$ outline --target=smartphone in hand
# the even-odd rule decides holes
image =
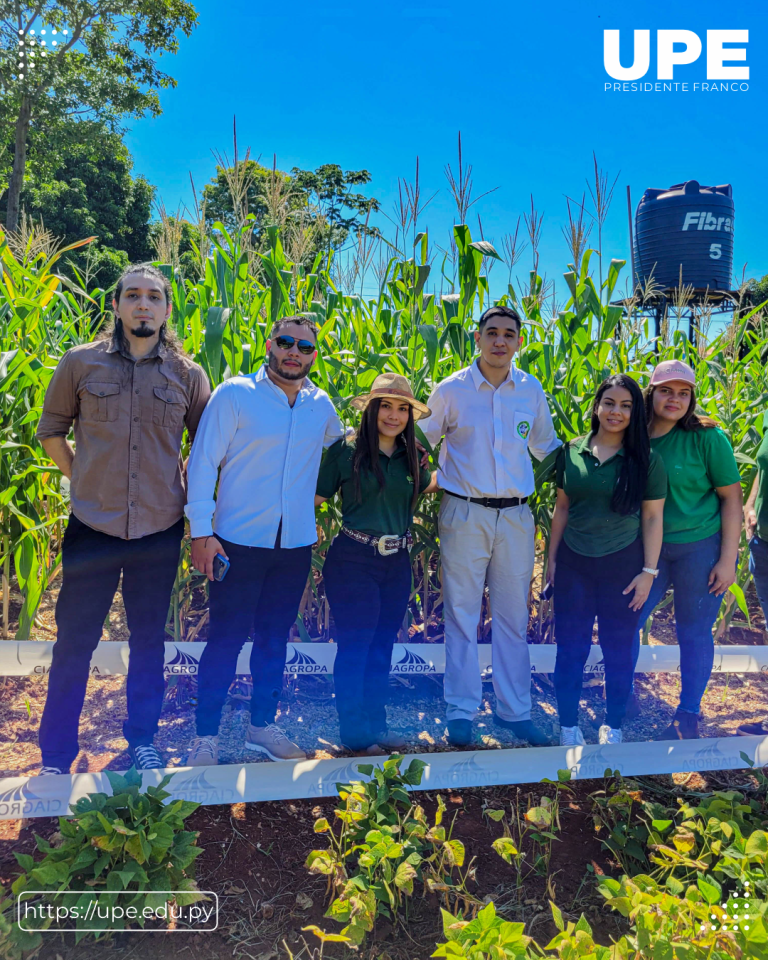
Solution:
[[[222,581],[226,575],[230,566],[230,561],[222,555],[217,553],[213,561],[213,576],[215,581]]]
[[[554,591],[554,585],[552,582],[548,582],[544,588],[540,595],[540,601],[546,601],[551,599],[553,595]]]

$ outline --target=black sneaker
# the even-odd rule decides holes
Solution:
[[[497,715],[494,715],[494,722],[500,726],[511,730],[518,739],[526,741],[533,746],[549,746],[555,744],[546,733],[536,726],[532,720],[513,721],[501,718]]]
[[[59,775],[64,773],[63,769],[56,766],[43,765],[38,775],[38,776]]]
[[[641,707],[638,699],[635,693],[632,693],[627,703],[626,711],[624,716],[623,721],[628,723],[638,718],[641,714]]]
[[[680,740],[699,739],[698,726],[698,715],[684,712],[677,712],[674,717],[671,723],[667,728],[654,738],[657,741]]]
[[[447,721],[448,735],[448,742],[454,746],[466,746],[472,743],[473,738],[472,731],[472,722],[467,719],[456,719]]]
[[[137,771],[164,768],[166,765],[153,744],[129,746],[129,754]]]
[[[737,729],[736,733],[740,736],[768,736],[768,727],[765,722],[755,722],[740,725]]]

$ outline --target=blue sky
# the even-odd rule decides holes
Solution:
[[[456,213],[443,172],[447,162],[455,167],[457,132],[461,129],[465,160],[471,162],[476,193],[499,187],[472,208],[469,225],[478,236],[477,213],[481,215],[485,238],[498,242],[534,200],[543,217],[540,269],[558,283],[558,301],[566,299],[562,276],[569,256],[560,230],[566,221],[566,195],[580,198],[591,172],[593,149],[602,168],[619,177],[604,236],[604,259],[629,257],[626,187],[630,185],[634,208],[645,189],[697,178],[702,184],[733,183],[736,216],[734,271],[759,276],[768,273],[766,152],[768,147],[766,54],[768,18],[763,3],[666,0],[621,6],[613,2],[465,3],[431,0],[316,4],[304,0],[269,6],[238,0],[198,0],[199,26],[177,56],[162,63],[179,81],[176,89],[162,92],[163,116],[135,123],[128,138],[137,171],[149,177],[169,211],[190,200],[189,172],[199,188],[215,173],[211,149],[232,153],[232,119],[237,117],[239,143],[267,163],[276,152],[279,168],[312,168],[328,162],[372,172],[370,190],[391,214],[399,177],[412,179],[418,154],[424,193],[439,192],[420,223],[443,246]],[[749,91],[733,93],[617,93],[604,91],[603,29],[621,29],[623,64],[630,63],[632,30],[651,29],[651,66],[644,80],[656,81],[656,29],[688,29],[705,39],[707,29],[748,29]],[[696,63],[675,68],[675,81],[706,81],[706,49]],[[506,283],[506,268],[498,264],[491,276],[496,292]],[[530,265],[527,251],[516,271],[522,276]]]

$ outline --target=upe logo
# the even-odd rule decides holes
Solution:
[[[285,672],[293,674],[310,674],[327,673],[327,666],[323,664],[319,664],[314,658],[307,654],[300,651],[294,646],[293,656],[285,662]]]
[[[165,664],[164,670],[166,674],[177,675],[194,675],[198,674],[199,659],[180,650],[176,647],[176,655]]]
[[[656,81],[674,81],[670,83],[627,83],[647,77],[651,61],[651,30],[633,30],[632,65],[622,65],[620,35],[620,30],[604,30],[604,67],[609,76],[622,83],[605,83],[605,90],[648,90],[667,91],[690,88],[687,82],[675,81],[675,68],[692,64],[700,58],[704,46],[699,35],[691,30],[656,30]],[[722,83],[697,82],[692,84],[693,91],[742,91],[749,90],[750,66],[733,66],[732,62],[746,62],[749,30],[706,30],[706,81],[726,81]]]
[[[522,439],[526,439],[530,430],[530,423],[527,421],[521,421],[517,427],[517,431],[519,435]]]
[[[436,673],[436,669],[433,663],[428,662],[416,653],[406,649],[402,658],[392,665],[390,672],[394,674],[427,674]]]
[[[62,808],[62,800],[55,798],[44,798],[33,792],[26,783],[18,787],[13,788],[0,794],[0,816],[20,818],[43,815],[53,816],[58,814]]]

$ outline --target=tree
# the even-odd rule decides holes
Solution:
[[[264,241],[266,227],[277,223],[283,228],[285,243],[301,248],[291,258],[309,265],[319,252],[327,253],[343,245],[350,233],[362,231],[375,232],[368,222],[369,215],[380,210],[379,200],[351,191],[350,187],[369,183],[372,175],[366,170],[344,172],[337,164],[326,164],[313,171],[293,168],[289,174],[279,170],[274,162],[272,167],[265,166],[247,156],[230,164],[225,158],[219,158],[216,175],[204,189],[206,222],[213,223],[220,220],[227,229],[240,225],[248,214],[256,216],[253,235],[256,246],[260,247]]]
[[[292,168],[291,174],[299,188],[306,192],[311,203],[313,200],[333,232],[344,240],[349,233],[368,229],[368,216],[380,210],[380,201],[360,193],[352,193],[350,187],[368,184],[372,178],[368,170],[364,170],[343,172],[338,164],[324,164],[313,171],[303,170],[297,167]],[[352,211],[352,216],[344,215],[347,210]]]
[[[99,242],[74,256],[74,262],[82,270],[87,259],[89,269],[103,288],[112,284],[127,263],[151,259],[154,254],[148,233],[154,189],[145,178],[132,176],[132,159],[120,136],[98,121],[65,121],[52,130],[31,129],[26,181],[21,198],[22,207],[33,219],[42,221],[48,231],[67,244],[95,235]]]
[[[17,228],[26,167],[28,138],[33,120],[51,125],[67,118],[98,120],[117,131],[121,118],[160,114],[159,89],[175,86],[175,80],[158,68],[155,56],[178,51],[177,30],[189,36],[198,18],[194,7],[186,0],[0,0],[0,80],[7,94],[3,99],[0,123],[5,127],[3,140],[13,127],[13,163],[8,189],[6,228],[13,230]]]

